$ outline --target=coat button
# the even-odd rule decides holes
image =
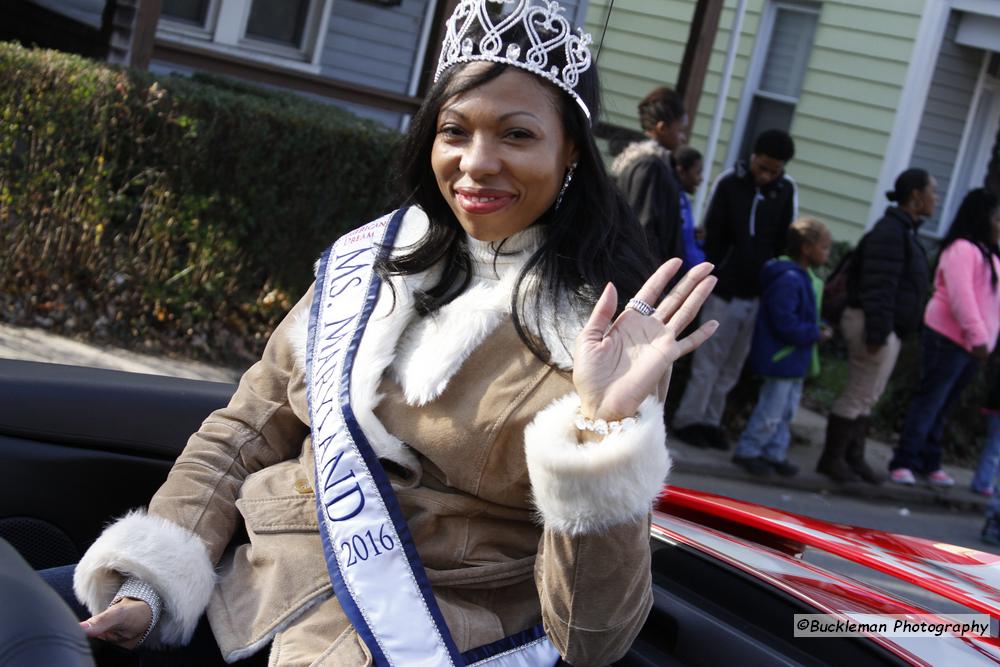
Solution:
[[[294,489],[300,494],[312,494],[313,490],[307,481],[303,479],[300,479],[295,482]]]

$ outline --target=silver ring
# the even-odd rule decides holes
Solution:
[[[644,316],[650,316],[655,312],[655,308],[646,302],[636,298],[632,298],[627,303],[626,307],[634,310]]]

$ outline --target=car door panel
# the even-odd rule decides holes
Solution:
[[[166,477],[172,463],[190,436],[213,410],[226,405],[234,389],[233,385],[71,366],[0,360],[0,500],[0,537],[8,540],[36,569],[76,561],[109,519],[145,504]]]

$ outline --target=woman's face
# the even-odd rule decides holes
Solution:
[[[502,240],[524,229],[536,221],[555,201],[567,170],[576,158],[575,146],[565,136],[556,92],[529,73],[511,67],[493,80],[446,100],[437,117],[437,132],[431,152],[431,165],[441,193],[464,230],[472,237],[484,241]],[[472,63],[458,77],[480,74],[491,63]]]
[[[938,200],[937,183],[935,178],[931,176],[928,183],[922,190],[914,191],[913,198],[913,203],[915,212],[918,216],[927,218],[932,217],[938,204]]]

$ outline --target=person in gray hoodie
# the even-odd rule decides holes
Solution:
[[[639,119],[647,140],[630,144],[615,159],[611,171],[630,206],[644,229],[651,255],[658,264],[672,257],[684,257],[684,247],[681,229],[683,224],[680,195],[682,188],[671,162],[671,154],[686,142],[688,119],[681,96],[668,87],[658,87],[649,93],[638,105]]]

